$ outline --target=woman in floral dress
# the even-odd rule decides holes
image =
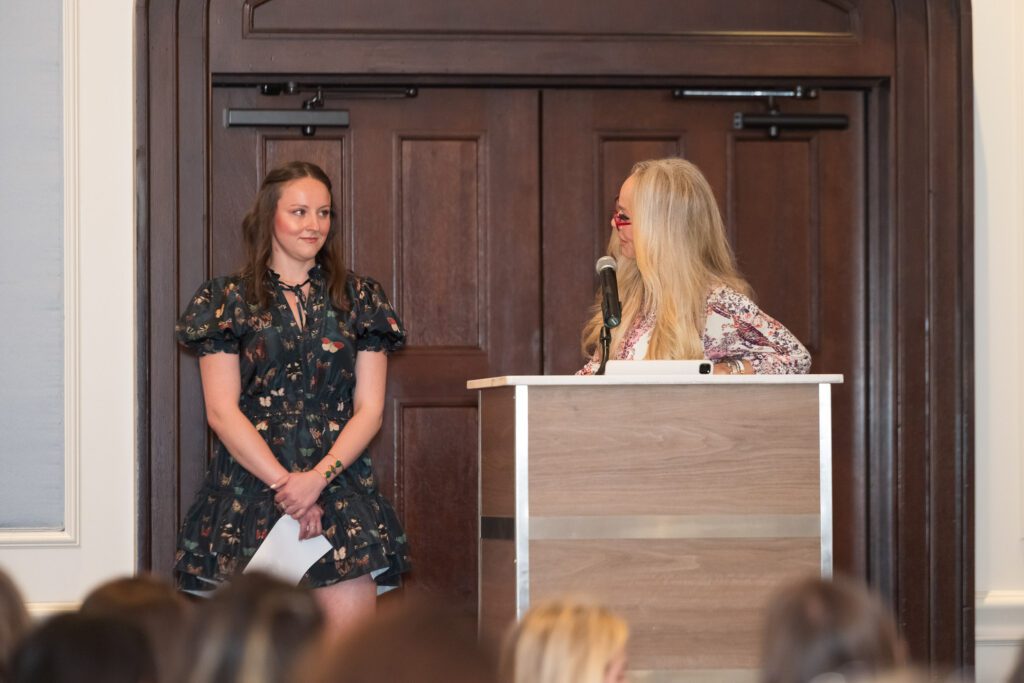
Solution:
[[[809,372],[810,357],[806,349],[783,325],[759,309],[750,297],[750,287],[738,272],[712,191],[698,167],[683,159],[671,158],[638,162],[621,187],[611,221],[612,231],[608,252],[616,259],[619,290],[622,307],[622,323],[612,331],[611,358],[627,360],[656,359],[705,359],[713,361],[715,374],[776,374]],[[583,352],[590,360],[577,374],[593,374],[599,367],[598,346],[603,320],[599,299],[593,315],[583,330]]]
[[[198,354],[208,423],[217,439],[203,484],[180,529],[175,568],[178,587],[192,591],[208,590],[242,570],[281,515],[288,515],[299,521],[301,539],[324,535],[333,547],[304,575],[303,583],[313,588],[331,625],[340,629],[373,610],[377,591],[396,586],[409,565],[406,537],[390,503],[378,493],[366,447],[382,425],[388,353],[403,346],[405,331],[379,283],[352,273],[343,265],[341,233],[332,223],[331,181],[318,166],[295,161],[271,171],[263,181],[254,205],[242,222],[247,264],[240,274],[212,279],[201,286],[176,326],[180,342]]]

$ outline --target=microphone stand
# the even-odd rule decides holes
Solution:
[[[597,375],[601,375],[605,374],[605,368],[610,355],[611,332],[609,327],[606,323],[602,328],[600,335],[601,355],[601,361],[598,369],[595,374]]]

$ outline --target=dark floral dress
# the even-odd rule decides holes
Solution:
[[[247,300],[244,281],[236,276],[217,278],[202,284],[176,326],[179,342],[200,355],[222,352],[239,354],[241,389],[239,406],[285,468],[294,472],[308,471],[321,461],[352,415],[356,353],[363,351],[393,351],[403,346],[405,333],[381,286],[372,279],[349,274],[347,282],[350,310],[344,314],[330,304],[323,273],[318,265],[311,270],[305,328],[300,330],[280,289],[276,287],[271,310],[262,310]],[[275,492],[242,467],[218,439],[201,489],[186,515],[179,534],[175,570],[178,587],[190,591],[209,589],[242,570],[282,513],[274,505]],[[333,549],[314,564],[302,579],[305,586],[320,587],[370,573],[381,590],[399,585],[399,575],[410,568],[406,537],[392,506],[376,489],[370,457],[365,452],[329,484],[318,501],[324,512],[321,525]]]

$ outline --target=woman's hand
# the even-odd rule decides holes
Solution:
[[[304,540],[315,537],[322,534],[322,519],[323,511],[319,504],[313,504],[302,517],[298,518],[300,529],[299,540]]]
[[[291,473],[277,489],[275,501],[285,514],[289,515],[298,520],[304,516],[316,502],[327,483],[325,477],[315,471],[311,470],[306,472],[296,473]]]
[[[739,360],[740,366],[735,365],[737,359],[723,359],[713,363],[713,374],[720,375],[754,374],[752,364],[747,360]]]

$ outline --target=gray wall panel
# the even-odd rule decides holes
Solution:
[[[0,236],[0,475],[0,528],[62,528],[64,524],[63,301],[62,8],[60,0],[2,0],[0,7],[0,121]]]

